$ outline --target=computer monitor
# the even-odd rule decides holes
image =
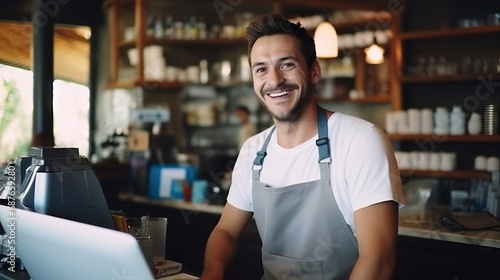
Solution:
[[[135,238],[129,234],[105,228],[11,207],[0,205],[0,221],[7,235],[16,241],[11,244],[14,254],[19,257],[32,279],[68,279],[77,280],[100,279],[120,280],[133,279],[150,280],[155,279],[149,267]]]

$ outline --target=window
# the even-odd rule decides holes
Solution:
[[[89,116],[90,94],[88,86],[90,58],[90,28],[79,26],[56,25],[54,32],[54,73],[53,94],[54,136],[56,146],[75,147],[79,148],[80,155],[89,156]],[[32,139],[33,107],[33,73],[27,69],[31,69],[31,26],[28,22],[0,21],[0,61],[4,64],[0,64],[0,166],[4,166],[9,161],[13,160],[18,156],[27,154]]]
[[[20,155],[26,155],[31,142],[32,134],[33,92],[33,76],[31,71],[21,69],[0,64],[0,165],[4,166],[7,162],[13,160]],[[75,83],[55,79],[53,87],[54,133],[56,146],[77,147],[83,156],[88,156],[89,148],[89,105],[90,95],[88,87]]]

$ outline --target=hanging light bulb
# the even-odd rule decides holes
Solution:
[[[316,56],[319,58],[333,58],[338,56],[338,42],[337,33],[334,27],[327,21],[324,21],[318,25],[316,29],[314,34],[314,38],[316,50]]]
[[[365,58],[366,63],[371,64],[380,64],[384,62],[384,49],[377,45],[376,40],[374,37],[374,41],[372,45],[364,50],[366,55]]]

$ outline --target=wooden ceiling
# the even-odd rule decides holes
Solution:
[[[56,6],[47,7],[52,10],[56,27],[54,33],[54,77],[82,84],[89,85],[90,51],[90,41],[86,39],[86,35],[89,31],[91,26],[101,26],[105,24],[103,0],[74,0],[72,1],[42,1],[48,5],[52,4]],[[33,0],[0,0],[0,63],[27,69],[31,69],[31,46],[32,36],[30,23]]]
[[[85,38],[90,31],[89,27],[80,27],[76,28],[66,27],[56,27],[54,34],[54,78],[73,82],[85,85],[88,85],[89,77],[90,51],[90,42]],[[31,26],[29,23],[5,21],[0,21],[0,63],[21,68],[27,70],[31,69],[31,59],[32,37]]]

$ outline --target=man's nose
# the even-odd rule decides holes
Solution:
[[[285,79],[282,74],[282,72],[278,69],[272,68],[269,73],[268,78],[269,76],[268,83],[273,86],[277,86],[281,84],[285,81]]]

